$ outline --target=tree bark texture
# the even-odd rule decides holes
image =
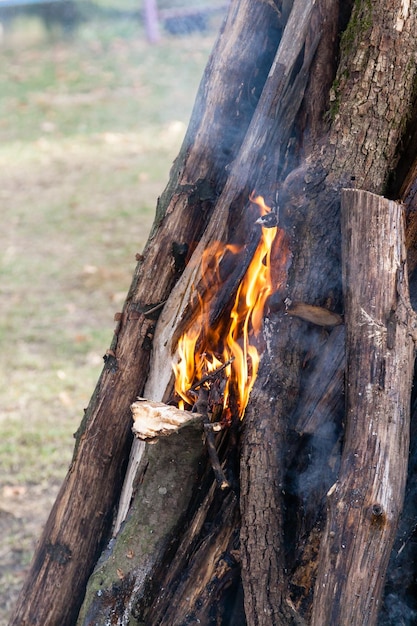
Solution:
[[[341,467],[337,481],[328,492],[328,516],[321,546],[313,609],[313,624],[361,624],[369,626],[376,623],[387,566],[403,504],[409,448],[409,418],[410,392],[414,367],[414,343],[415,317],[409,301],[402,205],[369,193],[350,190],[342,193],[342,227],[346,338],[346,422]]]
[[[179,533],[183,520],[183,513],[188,507],[199,470],[201,455],[202,425],[201,421],[186,425],[177,433],[159,437],[154,444],[143,444],[145,448],[137,473],[137,481],[135,487],[137,494],[134,504],[131,508],[129,516],[119,534],[117,542],[111,542],[89,580],[89,585],[94,591],[92,603],[83,605],[76,623],[82,626],[98,626],[110,622],[123,605],[122,615],[130,615],[133,606],[147,593],[152,582],[149,574],[159,562],[161,557],[170,546],[174,536]],[[153,471],[146,471],[150,465]]]
[[[241,542],[242,578],[244,590],[245,608],[248,624],[279,624],[286,625],[303,623],[289,603],[284,538],[284,508],[283,495],[285,487],[284,459],[286,454],[285,439],[287,423],[283,416],[289,404],[288,395],[292,400],[299,391],[299,372],[300,350],[287,350],[287,341],[295,340],[302,323],[298,321],[294,323],[286,317],[266,323],[267,344],[263,356],[258,380],[268,381],[268,385],[255,385],[244,419],[243,442],[240,477],[241,489],[240,504],[242,517],[240,538]],[[280,359],[281,369],[275,367],[277,352],[283,354]],[[271,420],[271,413],[276,418]]]
[[[88,578],[107,539],[125,471],[131,438],[130,404],[141,394],[153,401],[169,402],[172,392],[171,363],[179,336],[192,323],[199,324],[196,293],[210,302],[214,318],[226,310],[258,235],[248,199],[252,190],[263,195],[276,212],[290,250],[289,263],[273,268],[283,278],[281,290],[270,299],[264,332],[265,350],[240,433],[218,437],[220,461],[232,478],[233,492],[220,493],[209,470],[186,482],[187,498],[177,501],[170,512],[177,521],[162,532],[152,565],[145,552],[137,552],[128,565],[134,576],[125,576],[126,560],[106,580],[106,592],[98,595],[97,575],[91,581],[80,623],[99,623],[112,586],[112,619],[120,625],[139,618],[150,624],[221,623],[226,614],[219,607],[231,590],[239,599],[227,618],[231,623],[264,626],[309,622],[319,626],[338,622],[322,621],[317,599],[324,591],[316,585],[316,603],[312,610],[314,583],[325,566],[319,547],[325,520],[323,502],[339,471],[342,423],[341,392],[344,365],[343,326],[335,326],[344,310],[341,273],[340,195],[343,187],[356,187],[379,194],[403,183],[391,184],[402,150],[407,118],[414,110],[417,2],[398,0],[339,2],[335,0],[233,1],[203,77],[190,125],[167,187],[158,202],[155,225],[138,266],[102,374],[77,437],[75,456],[44,532],[11,624],[71,625],[76,621]],[[201,253],[212,243],[245,243],[245,254],[227,275],[224,286],[210,294],[206,292],[201,269]],[[147,458],[147,473],[161,472],[161,465],[147,444],[134,444],[127,483],[137,485]],[[382,504],[391,543],[395,520],[381,494],[372,492],[364,509]],[[127,492],[127,503],[133,497],[126,528],[142,510],[143,489]],[[124,602],[116,603],[121,580],[132,582]],[[111,548],[122,553],[125,535],[122,527]],[[391,288],[395,321],[404,309]],[[351,508],[336,518],[342,532]],[[339,597],[330,592],[326,602],[332,612]],[[182,519],[186,520],[177,538],[172,528]],[[206,459],[198,443],[191,457]],[[393,330],[404,342],[402,321]],[[240,568],[246,617],[242,618]],[[322,541],[325,549],[331,540],[329,528]],[[340,476],[348,476],[347,462],[343,460]],[[417,157],[408,140],[408,159]],[[160,493],[155,506],[164,516]],[[240,490],[236,480],[240,453]],[[386,532],[379,524],[374,534]]]

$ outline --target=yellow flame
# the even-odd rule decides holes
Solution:
[[[222,318],[214,327],[210,327],[210,308],[201,297],[198,327],[192,326],[178,341],[178,363],[173,365],[175,376],[175,392],[186,404],[193,404],[194,398],[189,392],[192,385],[227,362],[232,361],[225,369],[225,387],[223,391],[223,407],[227,410],[232,387],[237,397],[237,410],[240,418],[243,417],[258,371],[260,357],[255,344],[262,327],[265,305],[269,297],[279,285],[273,286],[271,275],[271,250],[278,231],[278,227],[266,228],[262,227],[262,235],[252,260],[238,288],[230,315],[227,319]],[[202,274],[205,278],[205,289],[210,290],[217,289],[221,283],[219,272],[220,263],[226,253],[238,254],[243,247],[222,244],[218,242],[205,251],[202,261]],[[260,195],[249,199],[260,207],[261,217],[271,211]]]

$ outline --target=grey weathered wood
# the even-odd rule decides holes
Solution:
[[[346,337],[346,423],[341,466],[337,481],[329,490],[326,528],[321,543],[313,610],[312,624],[316,626],[327,624],[370,626],[376,623],[385,574],[403,503],[409,448],[409,409],[414,360],[415,317],[409,302],[403,210],[400,204],[363,191],[345,190],[342,194],[342,226]]]

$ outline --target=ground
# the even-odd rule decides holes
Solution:
[[[69,464],[74,442],[73,438],[102,367],[102,357],[111,342],[115,313],[121,309],[135,267],[135,255],[143,249],[153,218],[156,202],[168,179],[170,165],[179,150],[201,75],[214,40],[214,33],[177,38],[164,37],[159,46],[148,46],[136,23],[92,23],[83,24],[74,41],[49,40],[34,22],[24,22],[4,38],[0,48],[0,151],[2,225],[0,239],[0,624],[6,624],[29,564],[37,540]]]

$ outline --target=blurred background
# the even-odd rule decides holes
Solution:
[[[6,623],[21,586],[38,537],[70,462],[76,431],[100,373],[103,356],[112,339],[115,312],[120,311],[135,267],[135,254],[142,251],[153,219],[156,201],[168,181],[170,167],[179,150],[204,68],[227,7],[225,2],[186,0],[107,0],[54,0],[0,0],[0,495],[0,624]]]

